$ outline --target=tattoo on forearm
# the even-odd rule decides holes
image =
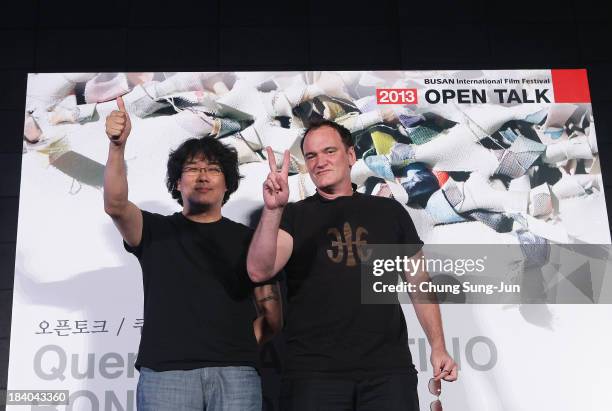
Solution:
[[[256,301],[259,303],[262,303],[268,301],[275,300],[273,301],[278,301],[279,299],[277,295],[273,294],[274,295],[269,295],[262,298]]]

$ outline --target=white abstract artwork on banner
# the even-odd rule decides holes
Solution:
[[[130,200],[142,209],[166,215],[181,210],[164,187],[168,152],[190,137],[214,136],[237,150],[243,181],[223,210],[225,216],[248,225],[263,204],[261,186],[269,171],[265,147],[270,146],[280,159],[285,149],[290,151],[290,202],[315,194],[299,145],[304,130],[313,120],[334,120],[352,131],[357,157],[351,176],[361,193],[394,198],[407,208],[423,241],[429,244],[611,244],[595,127],[585,70],[237,72],[173,73],[52,73],[28,75],[8,383],[8,390],[69,390],[70,406],[32,406],[31,410],[135,410],[136,371],[134,366],[142,325],[142,277],[138,261],[124,250],[121,238],[103,208],[103,174],[109,147],[103,123],[121,95],[132,120],[132,130],[126,149]],[[585,293],[585,304],[441,305],[448,351],[460,365],[460,381],[443,384],[441,399],[448,410],[606,410],[604,383],[612,368],[600,359],[612,344],[611,305],[593,304],[594,297]],[[421,409],[435,399],[426,388],[431,372],[427,341],[410,306],[404,306],[411,351],[418,374]],[[22,410],[21,406],[8,406],[7,410]]]

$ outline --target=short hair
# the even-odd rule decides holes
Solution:
[[[183,203],[180,191],[177,188],[178,182],[181,177],[183,168],[186,162],[194,159],[200,156],[210,163],[217,163],[221,168],[224,176],[227,189],[223,199],[223,205],[229,200],[231,194],[237,190],[239,181],[242,177],[239,172],[237,151],[233,148],[225,145],[215,138],[208,136],[200,138],[192,138],[185,141],[175,150],[171,151],[169,157],[167,165],[166,185],[173,198],[183,207]]]
[[[303,155],[304,151],[304,147],[303,149],[305,139],[309,132],[326,126],[331,128],[337,131],[340,136],[342,141],[347,149],[354,146],[353,138],[351,133],[348,129],[341,125],[335,122],[330,120],[323,119],[321,120],[315,120],[311,122],[309,126],[305,131],[300,142],[300,147]]]

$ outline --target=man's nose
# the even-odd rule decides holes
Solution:
[[[317,156],[316,161],[315,168],[320,169],[318,168],[323,168],[327,165],[328,161],[328,159],[324,156]]]

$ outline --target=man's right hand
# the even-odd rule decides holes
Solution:
[[[124,146],[131,130],[131,123],[129,115],[126,110],[124,101],[121,96],[116,99],[119,110],[112,111],[108,116],[105,123],[106,133],[113,145],[118,146]]]
[[[273,210],[283,208],[288,202],[289,195],[288,176],[290,157],[289,153],[286,149],[284,153],[283,161],[281,170],[278,170],[274,154],[271,148],[267,147],[267,154],[270,167],[270,172],[263,185],[263,194],[265,207],[269,210]]]

